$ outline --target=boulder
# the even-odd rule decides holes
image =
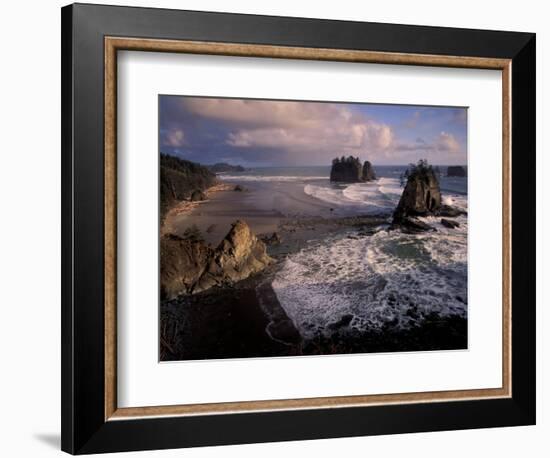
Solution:
[[[398,227],[404,232],[411,234],[413,234],[431,231],[437,231],[433,227],[417,218],[408,216],[404,216],[406,217],[401,217],[397,223],[394,222],[393,228]]]
[[[457,207],[452,206],[448,205],[442,205],[438,211],[437,213],[439,216],[450,217],[455,217],[463,215],[467,215],[467,212]]]
[[[160,241],[160,281],[161,299],[171,299],[182,293],[190,293],[208,265],[209,260],[213,254],[213,249],[207,245],[204,241],[187,238],[182,238],[173,234],[169,234],[162,237]]]
[[[372,165],[369,161],[365,161],[363,166],[362,177],[363,181],[372,181],[376,180],[376,176]]]
[[[224,239],[216,249],[210,259],[207,267],[192,289],[193,293],[203,291],[212,287],[237,282],[265,269],[274,260],[267,255],[265,244],[252,233],[249,227],[244,221],[238,220],[233,224],[231,229]]]
[[[449,228],[456,228],[460,226],[460,224],[459,223],[455,221],[442,218],[441,221],[441,223],[444,227]]]
[[[238,184],[234,187],[234,191],[241,192],[247,191],[247,189],[241,185],[239,184]]]
[[[449,166],[447,169],[447,177],[467,177],[467,169],[463,166]]]
[[[190,201],[194,202],[197,201],[202,201],[207,199],[207,198],[206,194],[202,191],[198,189],[197,189],[193,191],[190,196]]]

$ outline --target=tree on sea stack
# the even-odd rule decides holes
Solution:
[[[333,159],[330,177],[330,181],[337,182],[356,182],[371,181],[376,179],[375,173],[371,163],[367,160],[363,165],[358,157],[348,156],[349,157],[341,156],[343,157]]]

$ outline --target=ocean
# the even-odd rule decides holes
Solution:
[[[297,252],[288,255],[275,275],[272,285],[279,301],[304,338],[314,338],[320,334],[329,335],[335,322],[345,317],[351,317],[350,328],[360,332],[390,327],[405,329],[419,325],[428,318],[454,316],[467,317],[467,256],[468,220],[466,215],[455,219],[461,225],[454,229],[445,228],[437,217],[421,218],[438,231],[414,235],[382,230],[371,236],[356,237],[353,232],[345,231],[319,239],[312,238]],[[387,217],[388,224],[402,192],[400,177],[407,166],[374,166],[378,180],[369,183],[335,184],[329,181],[330,167],[287,167],[253,168],[241,173],[229,173],[219,175],[224,181],[243,184],[252,191],[250,199],[257,206],[268,205],[287,217],[377,215]],[[468,210],[467,178],[445,176],[446,166],[441,166],[440,186],[443,202]]]

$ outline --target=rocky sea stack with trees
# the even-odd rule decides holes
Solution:
[[[333,159],[330,175],[330,181],[335,182],[345,182],[349,183],[360,182],[366,182],[376,180],[376,176],[372,165],[369,161],[365,161],[363,165],[358,157],[348,156],[349,157],[341,156],[343,157]]]
[[[418,164],[410,164],[408,168],[401,177],[401,181],[406,183],[398,204],[393,214],[392,226],[412,233],[433,230],[435,229],[425,222],[421,221],[418,217],[437,216],[456,217],[466,213],[462,210],[452,206],[442,204],[442,200],[439,182],[439,170],[433,167],[425,160],[419,160]],[[447,222],[445,227],[452,227],[452,223]]]

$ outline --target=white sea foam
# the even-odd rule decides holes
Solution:
[[[356,209],[362,212],[369,212],[392,211],[398,203],[402,189],[399,184],[399,180],[394,178],[381,178],[376,181],[372,182],[343,185],[328,184],[324,185],[310,184],[306,184],[304,188],[305,193],[318,199],[331,204],[349,209]]]
[[[289,256],[273,281],[273,287],[281,304],[306,339],[319,334],[331,334],[331,324],[338,322],[345,315],[352,315],[351,327],[358,330],[379,329],[388,324],[404,329],[420,322],[429,314],[434,312],[442,316],[454,315],[467,316],[467,217],[460,217],[460,229],[446,229],[435,219],[428,221],[437,226],[438,232],[415,235],[408,235],[395,231],[390,232],[382,231],[370,237],[352,238],[342,236],[309,245],[297,253]]]

